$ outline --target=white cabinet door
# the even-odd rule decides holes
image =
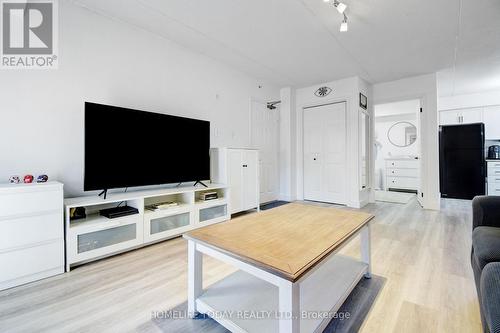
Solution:
[[[478,123],[482,122],[483,120],[483,112],[482,108],[473,108],[469,109],[465,109],[461,110],[461,123],[465,124]]]
[[[484,110],[483,119],[485,126],[485,138],[488,140],[500,140],[500,106],[493,106],[491,107],[485,107]]]
[[[246,210],[254,208],[259,205],[259,191],[258,170],[259,166],[258,155],[257,151],[248,150],[244,150],[242,158],[242,189],[243,209]]]
[[[237,212],[241,211],[243,207],[242,196],[242,158],[243,158],[241,150],[228,150],[227,156],[228,160],[228,184],[230,187],[230,205],[231,213]]]
[[[309,108],[304,110],[304,199],[342,204],[346,203],[346,103],[337,103],[318,107]]]
[[[447,111],[440,111],[439,115],[440,117],[440,125],[453,125],[460,124],[460,115],[458,111],[454,110],[451,110]]]

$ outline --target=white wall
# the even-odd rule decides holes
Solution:
[[[347,162],[348,168],[347,172],[348,206],[355,207],[360,207],[367,203],[370,199],[370,189],[360,190],[360,160],[359,123],[359,93],[361,92],[368,97],[370,114],[372,115],[371,91],[369,85],[364,81],[356,77],[352,77],[344,79],[320,84],[308,87],[297,89],[295,98],[296,110],[296,173],[297,199],[302,200],[304,197],[303,186],[303,108],[308,107],[345,101],[347,104]],[[328,86],[333,90],[327,97],[318,97],[314,94],[316,90],[323,86]]]
[[[450,96],[444,96],[438,98],[438,110],[448,110],[466,108],[480,107],[485,106],[500,105],[500,91],[488,91],[490,92],[485,92],[470,94]]]
[[[423,195],[422,202],[425,209],[440,209],[439,176],[439,157],[438,134],[437,97],[437,82],[436,73],[419,76],[388,82],[373,85],[373,98],[375,104],[380,104],[413,99],[420,99],[423,110],[421,117],[421,152],[420,156],[421,166],[421,191]]]
[[[31,173],[35,174],[46,173],[52,178],[65,182],[65,192],[67,196],[81,195],[83,190],[84,101],[89,101],[209,120],[212,122],[212,146],[246,147],[250,144],[249,113],[249,101],[251,97],[261,100],[276,100],[279,96],[279,89],[245,75],[207,57],[189,51],[170,41],[132,26],[100,16],[64,1],[60,1],[60,46],[59,69],[51,71],[1,71],[0,78],[1,119],[0,124],[0,182],[6,182],[10,175]],[[95,133],[105,140],[105,133]],[[183,144],[182,139],[172,144]]]
[[[280,94],[281,98],[280,113],[280,151],[279,155],[280,185],[280,200],[291,201],[296,200],[296,167],[295,163],[296,157],[296,144],[295,140],[296,134],[296,120],[295,97],[295,90],[290,87],[281,89]]]

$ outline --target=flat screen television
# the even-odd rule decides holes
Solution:
[[[88,191],[196,181],[210,180],[210,159],[209,155],[210,141],[210,122],[206,121],[112,106],[85,102],[85,133],[84,190]]]

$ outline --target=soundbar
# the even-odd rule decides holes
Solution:
[[[138,209],[133,207],[127,206],[123,206],[119,207],[116,207],[100,210],[99,213],[102,216],[106,217],[110,219],[137,214],[139,213]]]

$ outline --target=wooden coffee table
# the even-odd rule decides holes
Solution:
[[[374,216],[365,213],[297,203],[292,203],[271,210],[239,217],[229,222],[205,227],[183,235],[188,241],[188,312],[193,318],[198,312],[207,314],[232,332],[287,332],[321,332],[362,277],[370,278],[370,222]],[[202,253],[239,268],[237,272],[214,284],[206,290],[202,290]],[[361,261],[336,253],[346,244],[359,234],[361,235]]]

